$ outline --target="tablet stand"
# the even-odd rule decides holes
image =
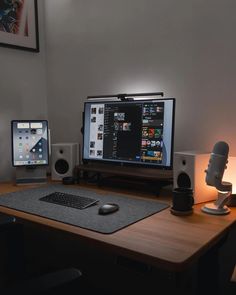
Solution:
[[[30,166],[28,167],[16,167],[16,180],[15,178],[17,186],[18,185],[23,184],[28,185],[26,184],[46,183],[47,181],[47,175],[46,171],[47,167],[45,166],[39,167],[41,166]]]

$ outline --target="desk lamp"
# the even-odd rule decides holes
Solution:
[[[229,200],[231,196],[232,188],[232,183],[228,182],[222,181],[224,170],[227,168],[226,165],[228,163],[228,159],[229,147],[227,143],[220,141],[215,144],[212,151],[209,162],[208,167],[205,171],[206,173],[206,181],[207,185],[214,186],[218,191],[218,196],[215,202],[205,204],[202,208],[203,212],[216,215],[224,215],[229,213],[230,209],[225,205]]]

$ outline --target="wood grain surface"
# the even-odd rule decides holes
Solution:
[[[230,214],[222,216],[209,215],[201,211],[202,203],[194,206],[193,214],[188,216],[178,216],[172,215],[169,208],[142,220],[112,234],[102,234],[48,219],[0,206],[0,212],[12,215],[19,218],[22,222],[29,222],[68,232],[85,241],[92,242],[94,246],[102,247],[109,251],[159,267],[171,271],[183,271],[198,259],[202,255],[219,241],[230,229],[236,219],[236,208],[231,208]],[[171,191],[166,190],[158,197],[142,192],[135,193],[135,197],[157,199],[171,204]],[[26,189],[25,186],[18,186],[8,183],[2,183],[0,186],[0,194]],[[99,189],[98,188],[80,184],[81,187],[94,190],[98,193],[109,194],[109,190]],[[123,194],[129,198],[133,197],[132,192],[124,190]],[[27,188],[31,188],[35,186],[27,186]]]

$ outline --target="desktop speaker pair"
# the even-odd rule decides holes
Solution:
[[[66,178],[75,176],[75,170],[76,166],[78,163],[79,148],[77,143],[57,143],[51,145],[51,176],[52,180],[61,180],[64,178]]]
[[[187,152],[174,152],[174,163],[173,167],[174,177],[174,188],[182,187],[191,188],[193,191],[194,203],[196,204],[204,202],[211,201],[216,199],[218,194],[216,188],[206,184],[205,179],[206,175],[205,170],[207,169],[210,157],[210,153],[203,153],[191,152],[185,151]]]

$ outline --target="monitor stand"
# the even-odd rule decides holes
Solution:
[[[78,177],[82,171],[82,176],[85,180],[89,178],[88,177],[89,172],[95,173],[96,177],[96,183],[100,186],[105,185],[109,182],[115,185],[115,183],[122,187],[122,183],[127,184],[129,183],[131,187],[132,186],[136,187],[140,184],[147,184],[156,195],[159,195],[160,191],[164,185],[168,185],[173,183],[173,170],[164,170],[152,168],[137,167],[127,166],[122,166],[112,164],[88,163],[87,164],[77,165],[77,173]],[[113,178],[117,176],[117,179]]]
[[[40,167],[41,166],[32,166],[28,167],[16,167],[16,183],[17,185],[21,185],[23,184],[25,185],[30,184],[34,184],[47,183],[47,177],[46,168],[48,167],[44,166]]]

